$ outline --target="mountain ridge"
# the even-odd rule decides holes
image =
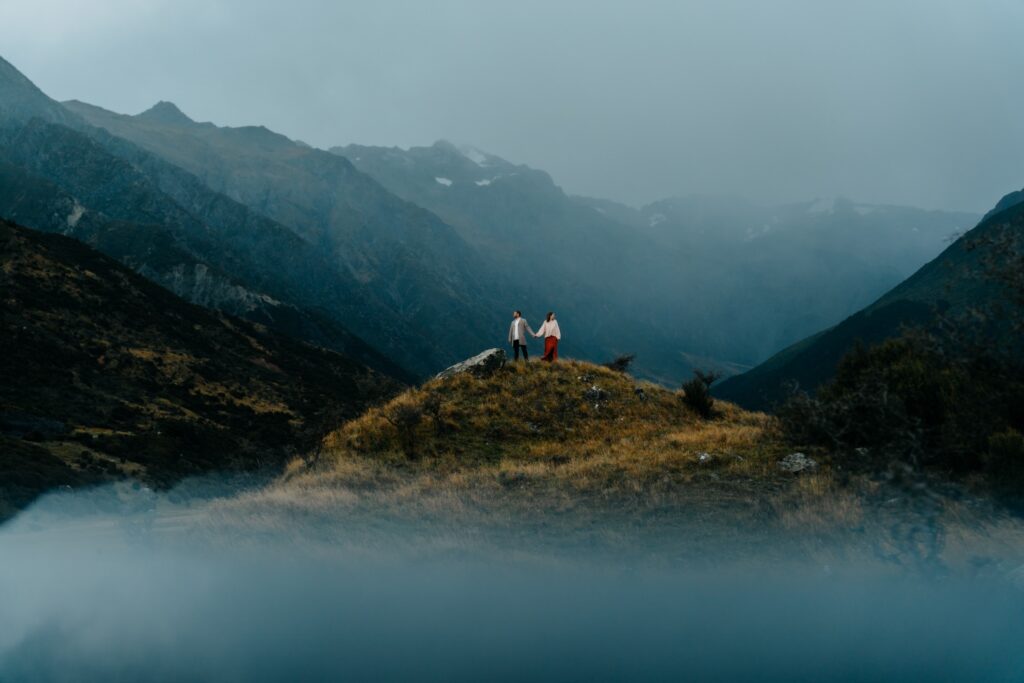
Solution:
[[[397,390],[402,385],[350,359],[270,331],[264,327],[185,302],[167,290],[71,237],[32,230],[0,220],[0,280],[2,284],[0,352],[5,380],[0,388],[0,437],[5,455],[0,461],[0,470],[5,470],[8,451],[19,454],[17,466],[0,479],[0,515],[54,486],[116,480],[127,476],[165,487],[186,476],[213,471],[277,468],[291,455],[313,446],[323,430]]]
[[[899,335],[903,328],[925,326],[934,321],[937,312],[952,316],[966,314],[972,307],[989,305],[999,300],[1001,293],[996,285],[978,276],[977,270],[986,249],[974,250],[969,245],[995,230],[1005,228],[1024,233],[1024,202],[1015,200],[1018,193],[1010,193],[1008,201],[1002,201],[973,228],[947,247],[942,253],[866,307],[832,327],[823,330],[781,351],[746,373],[729,378],[715,388],[716,395],[749,408],[765,409],[785,399],[787,383],[795,381],[801,389],[812,391],[832,377],[842,356],[858,343],[872,345]]]

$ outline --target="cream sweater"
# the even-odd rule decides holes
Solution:
[[[550,337],[552,336],[559,340],[561,339],[560,329],[557,320],[545,321],[537,331],[537,335],[541,337]]]

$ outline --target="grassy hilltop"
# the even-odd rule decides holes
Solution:
[[[488,548],[493,552],[602,552],[690,563],[808,560],[836,567],[852,562],[888,567],[949,568],[968,572],[1023,559],[1024,529],[977,502],[931,490],[914,492],[879,478],[851,476],[833,466],[825,453],[813,452],[819,468],[794,475],[778,465],[793,450],[783,442],[775,418],[718,401],[713,419],[703,421],[681,400],[684,395],[587,362],[570,362],[510,364],[485,379],[466,374],[432,380],[366,412],[327,436],[316,453],[293,461],[276,484],[221,503],[219,524],[253,526],[291,534],[300,527],[305,538],[321,536],[327,543],[376,548],[413,537],[426,552]]]
[[[862,513],[854,496],[840,490],[826,464],[816,471],[797,475],[781,470],[778,461],[790,452],[778,437],[774,418],[719,402],[713,420],[702,420],[683,403],[681,394],[593,364],[572,362],[511,364],[483,380],[468,374],[433,380],[365,413],[329,435],[315,455],[293,461],[276,485],[229,502],[228,507],[250,523],[289,528],[297,521],[346,520],[352,529],[362,520],[377,528],[384,520],[489,541],[511,537],[535,543],[562,544],[567,537],[585,547],[663,553],[777,552],[780,533],[814,539],[862,525]]]

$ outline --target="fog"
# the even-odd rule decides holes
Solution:
[[[1024,5],[1016,0],[917,0],[846,3],[811,0],[749,1],[543,2],[489,3],[443,0],[428,3],[360,0],[341,3],[313,0],[279,3],[232,0],[106,0],[91,4],[73,0],[8,1],[0,3],[0,42],[5,56],[46,92],[59,99],[77,98],[121,112],[137,113],[159,100],[173,100],[194,118],[224,125],[262,124],[320,147],[346,143],[420,146],[444,137],[547,170],[569,191],[639,204],[667,196],[712,193],[776,202],[842,195],[859,201],[985,212],[1001,195],[1024,184],[1024,90],[1016,86],[1024,64],[1017,31],[1024,21]]]
[[[1019,680],[1024,673],[1024,590],[1005,577],[982,581],[861,572],[857,567],[800,566],[747,569],[734,565],[699,572],[665,565],[625,564],[567,547],[564,556],[538,556],[521,547],[485,557],[470,547],[428,541],[410,545],[421,529],[379,536],[372,548],[350,543],[342,520],[333,531],[335,542],[319,546],[306,541],[303,527],[279,528],[275,533],[240,533],[200,522],[203,504],[175,504],[144,490],[128,501],[101,490],[48,496],[0,530],[0,680],[144,681],[149,680],[639,680]]]

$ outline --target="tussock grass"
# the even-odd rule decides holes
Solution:
[[[615,495],[640,494],[666,477],[688,481],[709,471],[734,477],[769,476],[782,447],[775,435],[773,420],[762,414],[746,412],[724,403],[719,420],[703,421],[684,405],[680,394],[592,364],[571,361],[555,364],[512,364],[486,380],[464,374],[445,380],[434,380],[362,415],[327,437],[319,459],[306,476],[326,477],[351,476],[353,467],[387,464],[404,474],[475,486],[488,477],[502,484],[550,484],[577,491]],[[402,436],[387,416],[411,404],[425,415],[415,429],[415,458],[409,459],[402,448]],[[711,454],[710,462],[700,463],[700,454]]]
[[[594,544],[646,543],[642,538],[701,539],[726,543],[764,528],[777,515],[766,500],[791,485],[794,476],[780,472],[775,464],[786,452],[771,418],[726,404],[718,404],[718,418],[707,422],[684,405],[681,394],[593,364],[569,361],[555,364],[512,364],[485,380],[468,375],[430,381],[362,414],[326,437],[317,455],[293,461],[275,485],[231,502],[249,520],[257,519],[284,528],[298,520],[381,519],[440,524],[467,533],[499,530],[530,537],[568,530]],[[394,414],[421,411],[423,416],[415,428],[415,452],[410,458]],[[665,535],[666,526],[679,531]]]
[[[777,462],[789,452],[773,418],[717,401],[715,420],[702,420],[685,405],[681,394],[590,363],[512,364],[485,380],[466,375],[430,381],[364,413],[327,436],[317,454],[294,460],[275,484],[224,503],[225,518],[277,529],[320,529],[331,543],[340,542],[338,523],[343,522],[347,533],[363,528],[368,545],[378,543],[381,529],[399,525],[455,545],[466,539],[501,550],[517,542],[564,551],[567,538],[581,547],[674,561],[778,559],[783,562],[799,557],[830,567],[842,566],[851,557],[889,567],[895,562],[919,562],[900,545],[905,523],[983,527],[976,517],[968,524],[952,509],[919,513],[886,503],[875,482],[863,479],[840,484],[823,453],[814,454],[821,464],[817,472],[794,475],[780,470]],[[415,450],[411,458],[393,414],[423,413],[414,431]],[[974,538],[980,531],[946,534],[947,538]]]

